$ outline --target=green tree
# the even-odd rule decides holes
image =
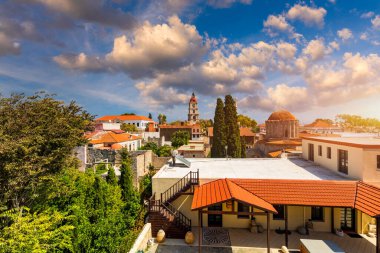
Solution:
[[[166,119],[166,115],[160,113],[158,116],[158,120],[160,125],[165,124],[166,124],[167,120]]]
[[[222,99],[218,97],[217,101],[214,118],[213,137],[213,141],[211,149],[211,157],[216,158],[224,157],[226,156],[225,152],[226,138],[225,117],[224,112],[224,104]]]
[[[241,158],[246,158],[246,146],[245,139],[243,136],[241,139]]]
[[[122,114],[120,115],[137,115],[135,113],[127,112]]]
[[[137,132],[138,130],[136,126],[132,124],[122,123],[120,127],[120,129],[126,132]]]
[[[171,156],[172,148],[172,147],[168,145],[164,145],[160,147],[159,147],[157,151],[157,155],[160,157],[169,157]]]
[[[114,168],[111,166],[108,171],[106,178],[107,183],[111,184],[112,185],[117,185],[118,181],[118,180],[116,176]]]
[[[177,131],[172,135],[171,140],[171,142],[173,147],[177,148],[183,145],[187,145],[189,141],[190,137],[190,136],[189,132],[185,131]]]
[[[254,119],[252,119],[249,117],[245,115],[239,114],[237,117],[237,121],[239,122],[240,126],[241,127],[245,127],[250,128],[253,132],[256,129],[257,123]]]
[[[84,144],[88,141],[84,138],[84,132],[92,130],[92,125],[93,117],[72,101],[68,104],[54,99],[54,96],[41,92],[28,97],[23,94],[13,94],[10,98],[0,98],[0,182],[1,196],[0,202],[11,208],[16,208],[26,205],[32,201],[36,187],[46,178],[57,173],[66,167],[77,165],[77,160],[73,155],[73,149]]]
[[[228,94],[225,98],[225,108],[224,106],[225,121],[227,141],[227,152],[230,157],[237,158],[241,157],[240,131],[237,120],[237,114],[236,103],[232,96]]]
[[[152,119],[152,115],[153,114],[149,113],[148,118],[151,119]]]
[[[204,119],[200,119],[199,121],[199,125],[200,123],[202,133],[205,133],[206,132],[208,127],[212,127],[213,125],[213,120],[211,119],[206,120]]]
[[[332,125],[334,124],[334,121],[330,119],[321,118],[317,118],[313,123],[315,123],[319,121],[327,123],[327,124]]]
[[[159,155],[157,153],[158,147],[156,143],[152,142],[147,142],[146,144],[140,147],[140,150],[152,150],[155,154]]]

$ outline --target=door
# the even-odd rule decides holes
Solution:
[[[314,161],[314,145],[310,143],[309,142],[308,149],[308,160],[313,161]]]
[[[354,233],[356,228],[355,225],[355,209],[349,208],[341,208],[341,216],[340,214],[341,220],[341,229],[345,231],[354,231]]]
[[[211,227],[222,227],[222,214],[208,214],[208,226]],[[208,210],[211,211],[222,211],[222,204],[218,204],[208,207]]]

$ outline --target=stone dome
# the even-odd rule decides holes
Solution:
[[[122,145],[118,143],[115,143],[111,145],[111,149],[116,150],[118,150],[122,149]]]
[[[276,111],[272,113],[268,119],[269,120],[277,120],[281,121],[288,120],[296,120],[296,117],[292,114],[289,112],[285,110],[279,110],[281,111]]]

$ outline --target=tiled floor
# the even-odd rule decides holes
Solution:
[[[352,238],[346,235],[343,238],[331,233],[313,232],[307,236],[299,235],[296,231],[289,235],[289,249],[299,249],[300,239],[304,238],[307,239],[313,239],[328,240],[332,241],[338,245],[347,253],[375,253],[375,238]],[[229,232],[232,248],[237,250],[232,250],[232,252],[246,252],[241,250],[245,248],[250,252],[266,252],[266,232],[262,233],[250,233],[248,229],[237,229],[229,228]],[[285,240],[284,235],[280,235],[270,230],[270,236],[271,252],[278,252],[278,250],[283,245],[285,245]],[[170,245],[187,246],[184,242],[184,240],[176,239],[167,239],[163,245]],[[193,230],[195,237],[194,247],[198,245],[198,228],[194,226]]]

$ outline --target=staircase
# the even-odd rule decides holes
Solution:
[[[194,189],[195,185],[199,185],[199,171],[195,172],[190,172],[185,176],[160,195],[160,199],[156,200],[154,194],[149,201],[149,220],[152,225],[152,234],[156,235],[159,229],[164,229],[167,238],[184,238],[187,231],[191,231],[191,220],[182,213],[171,204],[175,200],[182,195],[190,195],[194,194]]]

